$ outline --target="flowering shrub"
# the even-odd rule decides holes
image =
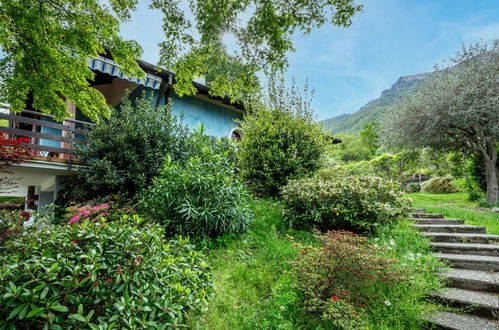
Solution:
[[[147,223],[137,215],[129,216],[125,215],[120,219],[101,225],[91,219],[79,218],[77,222],[71,225],[48,226],[36,231],[25,232],[4,245],[0,254],[0,328],[16,327],[21,329],[40,328],[90,328],[94,329],[123,328],[152,328],[185,326],[188,318],[205,309],[207,299],[213,292],[211,273],[201,254],[193,249],[186,239],[181,238],[165,241],[163,228],[155,224]]]
[[[231,232],[244,231],[252,216],[248,206],[248,196],[243,185],[236,176],[233,162],[229,156],[229,150],[221,149],[220,142],[214,141],[200,132],[196,132],[191,138],[191,144],[196,146],[197,153],[189,157],[183,165],[174,161],[169,157],[165,160],[161,174],[153,180],[153,184],[143,197],[142,208],[146,214],[163,225],[168,233],[173,234],[190,235],[200,237],[212,237]]]
[[[320,317],[326,324],[344,328],[360,329],[366,326],[367,305],[384,304],[390,304],[379,291],[372,290],[373,286],[380,282],[385,282],[389,285],[403,281],[406,274],[397,266],[398,260],[383,257],[381,252],[384,248],[370,245],[366,237],[362,237],[348,231],[330,231],[324,234],[316,231],[315,236],[321,243],[319,247],[313,247],[294,243],[300,250],[299,256],[292,263],[293,272],[296,277],[297,288],[302,294],[302,303],[305,310]]]
[[[329,180],[318,178],[314,178],[292,181],[281,190],[284,203],[284,215],[287,222],[294,228],[318,228],[322,230],[339,229],[346,229],[367,230],[379,225],[393,223],[410,211],[409,201],[403,198],[397,183],[374,177],[351,176]]]
[[[68,214],[70,217],[68,224],[73,224],[80,221],[89,220],[96,222],[100,222],[105,223],[105,217],[109,215],[109,204],[102,204],[93,206],[89,205],[85,205],[80,207],[73,206],[68,208]]]

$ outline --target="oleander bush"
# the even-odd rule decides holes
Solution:
[[[187,239],[177,238],[168,241],[164,239],[164,230],[159,225],[147,222],[137,215],[124,215],[121,219],[105,223],[98,219],[79,219],[71,225],[47,226],[35,231],[28,231],[9,241],[0,248],[0,328],[34,329],[39,328],[64,329],[77,328],[107,329],[112,328],[171,328],[184,326],[189,319],[205,309],[207,300],[214,292],[209,266],[203,261],[203,255],[192,248]]]
[[[190,139],[191,145],[195,146],[193,154],[183,163],[175,162],[169,157],[166,158],[159,176],[154,179],[152,185],[144,194],[141,203],[141,210],[148,216],[161,224],[170,235],[179,234],[197,237],[213,237],[232,232],[240,232],[245,230],[251,219],[251,213],[248,206],[249,195],[235,173],[234,161],[231,155],[233,146],[220,141],[214,141],[200,131],[195,133]]]
[[[381,283],[387,287],[406,280],[406,271],[398,266],[398,260],[388,258],[382,255],[383,248],[370,244],[366,238],[347,231],[329,231],[323,234],[316,231],[315,235],[320,243],[317,247],[295,243],[300,250],[299,256],[291,262],[293,274],[296,278],[296,287],[301,295],[301,303],[307,312],[323,320],[326,328],[335,327],[346,329],[358,329],[367,328],[368,320],[369,306],[388,304],[385,294],[382,290],[372,290]]]
[[[459,191],[459,188],[453,183],[454,179],[453,177],[448,175],[449,176],[438,177],[434,177],[423,183],[421,187],[421,191],[427,193],[435,193],[439,194],[454,193]]]
[[[298,229],[317,228],[322,230],[341,229],[368,230],[376,226],[393,223],[408,213],[410,209],[409,201],[403,198],[399,188],[399,184],[394,182],[375,177],[348,176],[327,180],[320,177],[309,178],[292,181],[282,189],[281,193],[284,203],[284,215],[287,222],[291,227]]]

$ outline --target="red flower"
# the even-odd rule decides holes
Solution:
[[[98,286],[98,282],[96,281],[94,281],[93,284],[94,287],[97,287]]]
[[[112,282],[111,278],[110,278],[107,280],[107,283],[109,286]]]
[[[81,242],[78,240],[71,240],[71,243],[75,244],[79,244]]]
[[[337,299],[337,297],[336,296],[332,296],[331,299],[332,301],[336,301]]]

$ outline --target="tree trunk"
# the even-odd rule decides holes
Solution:
[[[488,203],[495,205],[498,203],[499,191],[498,175],[498,171],[496,166],[497,158],[497,153],[495,143],[496,142],[492,141],[487,144],[487,148],[486,152],[482,152],[483,157],[485,166],[486,188],[486,199]]]

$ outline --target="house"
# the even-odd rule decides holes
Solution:
[[[8,108],[0,109],[0,132],[6,133],[11,137],[26,137],[30,139],[29,147],[35,151],[36,156],[28,162],[10,167],[8,176],[18,179],[17,187],[2,193],[0,188],[0,195],[25,196],[27,201],[25,207],[29,209],[37,209],[54,202],[61,188],[64,177],[75,174],[79,167],[86,166],[73,157],[73,143],[84,143],[86,135],[94,124],[73,104],[67,101],[67,110],[72,116],[60,122],[54,121],[52,116],[41,113],[30,106],[28,101],[27,109],[21,113],[9,114]],[[192,82],[197,90],[196,95],[180,97],[172,90],[174,74],[144,61],[137,61],[147,76],[143,79],[125,76],[120,70],[119,66],[108,57],[88,59],[88,66],[95,72],[95,77],[90,86],[100,91],[104,96],[108,104],[114,107],[118,106],[126,95],[131,100],[144,94],[157,99],[159,105],[170,104],[173,114],[178,115],[182,114],[185,124],[192,129],[203,123],[208,135],[238,140],[242,133],[238,130],[236,120],[242,118],[244,110],[240,104],[232,104],[225,99],[210,96],[208,86],[198,81]]]

